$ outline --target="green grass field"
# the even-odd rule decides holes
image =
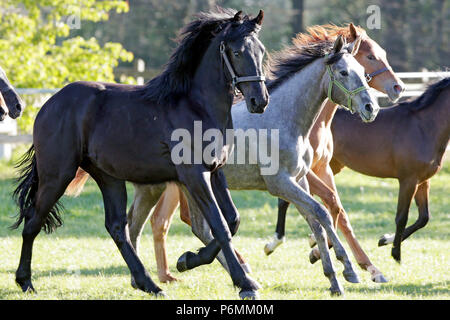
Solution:
[[[362,176],[347,169],[336,177],[342,201],[348,213],[357,236],[372,261],[391,282],[384,284],[375,284],[370,279],[370,275],[359,268],[346,243],[344,245],[361,279],[359,284],[346,283],[342,275],[343,266],[332,255],[339,279],[345,290],[345,296],[338,298],[331,297],[328,290],[330,282],[324,277],[320,263],[311,265],[308,259],[309,249],[307,237],[310,232],[306,223],[293,208],[289,209],[287,221],[287,241],[269,257],[264,256],[263,248],[267,240],[274,233],[277,201],[267,193],[257,192],[233,192],[233,198],[241,214],[240,230],[233,241],[234,245],[247,259],[253,270],[252,276],[263,286],[259,292],[262,299],[450,299],[450,199],[449,195],[450,165],[448,161],[441,172],[432,179],[430,206],[432,217],[428,225],[402,244],[402,264],[398,265],[390,256],[390,247],[377,247],[378,238],[385,233],[393,233],[395,229],[394,220],[398,188],[396,180],[379,179]],[[132,288],[128,269],[118,250],[104,227],[103,202],[97,186],[90,180],[82,195],[75,199],[64,197],[62,201],[67,210],[63,216],[65,223],[55,234],[47,235],[42,232],[35,241],[32,266],[34,286],[38,294],[23,294],[14,282],[14,274],[18,264],[21,244],[21,229],[12,231],[7,228],[13,223],[17,210],[11,199],[14,172],[10,164],[0,162],[0,299],[153,299],[148,295]],[[168,237],[168,251],[171,273],[182,281],[170,284],[159,284],[156,270],[150,226],[146,226],[141,245],[141,258],[154,280],[166,291],[170,299],[238,299],[238,290],[234,288],[230,278],[217,261],[210,265],[201,267],[182,274],[178,273],[175,266],[178,257],[187,250],[195,250],[202,245],[176,215]],[[414,203],[410,211],[410,224],[417,218],[417,209]],[[134,190],[130,184],[128,191],[130,205]]]

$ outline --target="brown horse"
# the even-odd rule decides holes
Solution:
[[[392,255],[395,260],[401,262],[401,241],[405,240],[413,233],[426,225],[430,217],[428,202],[430,186],[430,178],[438,172],[442,166],[442,162],[450,137],[450,78],[446,78],[428,87],[424,94],[414,101],[402,103],[392,108],[380,112],[376,121],[362,126],[355,117],[348,116],[345,112],[338,111],[331,127],[334,141],[334,153],[330,165],[336,175],[345,166],[363,174],[383,178],[394,178],[399,180],[399,191],[396,218],[396,231],[395,236],[385,235],[379,240],[379,247],[393,242]],[[405,229],[408,218],[409,209],[413,196],[418,207],[419,216],[416,222]]]
[[[323,170],[322,164],[331,160],[333,140],[330,131],[331,121],[338,106],[328,100],[312,130],[310,137],[310,142],[314,150],[313,171],[307,177],[312,193],[318,195],[329,209],[333,216],[335,224],[339,221],[338,225],[342,230],[360,266],[372,274],[372,279],[377,282],[386,282],[385,278],[371,262],[358,243],[346,214],[338,197],[331,170]],[[348,42],[353,42],[359,35],[362,39],[359,51],[355,58],[366,70],[368,80],[371,79],[370,86],[380,91],[387,93],[391,99],[396,100],[403,90],[403,83],[395,76],[386,59],[386,53],[378,44],[369,37],[363,29],[350,24],[348,28],[328,25],[308,28],[308,34],[302,34],[297,36],[298,41],[305,43],[312,43],[322,41],[326,39],[334,39],[339,35],[344,36]],[[186,202],[183,195],[175,186],[170,186],[165,192],[156,206],[151,219],[159,279],[163,282],[175,280],[168,268],[165,247],[166,237],[174,211],[177,207],[180,198],[182,203]],[[137,194],[130,212],[139,209],[139,203],[146,196]],[[190,217],[186,206],[182,204],[181,211],[182,220],[188,222]],[[284,234],[284,225],[283,229],[283,235],[279,234],[275,237],[281,242]],[[241,263],[245,265],[243,259],[237,254]]]

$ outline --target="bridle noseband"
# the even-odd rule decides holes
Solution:
[[[233,68],[227,56],[225,43],[222,41],[220,45],[220,53],[223,60],[224,60],[228,70],[232,78],[232,88],[234,92],[235,95],[237,96],[239,92],[239,89],[237,88],[237,84],[245,82],[258,82],[262,81],[263,83],[266,79],[265,76],[252,76],[238,77],[235,73]]]
[[[352,113],[356,112],[352,109],[352,98],[357,94],[363,91],[368,90],[368,87],[364,85],[358,88],[353,90],[349,90],[340,82],[336,79],[335,78],[329,65],[325,65],[330,78],[328,90],[328,99],[332,102],[338,104],[332,100],[332,93],[333,85],[335,85],[342,91],[343,91],[346,96],[348,100],[348,106],[342,106],[344,107],[348,109],[351,113]],[[329,57],[328,56],[327,54],[325,58]]]
[[[371,73],[370,74],[366,73],[365,75],[367,83],[369,83],[373,78],[374,77],[382,73],[391,70],[387,67],[385,67],[381,69]]]

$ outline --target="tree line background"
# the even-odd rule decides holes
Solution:
[[[296,33],[304,31],[307,26],[330,23],[341,25],[351,22],[366,29],[369,35],[386,49],[390,63],[395,71],[448,70],[450,66],[450,0],[144,0],[0,0],[0,65],[5,71],[13,85],[18,88],[59,88],[76,80],[135,83],[138,75],[146,81],[160,72],[173,50],[178,30],[190,21],[196,12],[209,10],[215,6],[230,7],[254,15],[262,8],[265,12],[265,18],[260,37],[269,52],[284,48]],[[21,131],[30,133],[35,116],[43,101],[42,97],[26,95],[27,108],[18,122]],[[380,8],[381,27],[371,31],[366,24],[370,15],[367,10],[370,5],[376,5]],[[136,66],[138,60],[145,61],[145,72],[137,74]],[[73,17],[80,28],[73,28]]]
[[[395,71],[419,71],[425,68],[429,70],[444,70],[450,67],[450,26],[448,22],[450,17],[450,0],[429,0],[425,1],[413,0],[377,0],[373,1],[359,0],[184,0],[130,0],[128,14],[112,13],[109,20],[101,23],[84,23],[81,30],[73,33],[86,37],[95,36],[101,43],[110,41],[119,42],[128,50],[134,53],[135,57],[145,60],[147,69],[146,78],[151,77],[158,72],[167,60],[174,45],[173,41],[179,29],[191,19],[193,14],[199,11],[211,9],[216,5],[234,8],[255,15],[260,8],[265,10],[265,20],[261,35],[261,39],[269,51],[280,49],[290,41],[291,37],[311,25],[331,23],[339,25],[352,22],[366,29],[369,35],[386,49],[391,64]],[[366,22],[370,14],[367,11],[368,5],[379,5],[381,12],[381,29],[367,30]],[[121,63],[122,67],[132,68],[132,63]],[[127,69],[119,68],[116,73],[127,72]]]

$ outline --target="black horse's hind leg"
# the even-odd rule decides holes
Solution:
[[[285,233],[285,228],[286,214],[290,203],[284,200],[279,198],[278,201],[278,213],[277,218],[276,231],[274,236],[271,242],[267,243],[264,248],[265,255],[269,255],[273,253],[277,247],[281,245],[284,241]]]
[[[16,282],[21,287],[24,292],[29,291],[35,291],[32,285],[31,278],[31,264],[33,243],[43,226],[48,216],[50,211],[54,206],[58,200],[63,194],[67,186],[70,182],[71,178],[53,181],[47,180],[41,175],[36,198],[35,204],[33,207],[29,208],[25,218],[25,223],[22,234],[23,241],[19,266],[16,272]],[[75,174],[75,168],[72,178]]]
[[[428,202],[430,185],[430,181],[426,179],[426,181],[419,185],[417,189],[416,193],[414,197],[419,211],[419,216],[416,222],[412,225],[405,229],[402,237],[402,241],[406,240],[409,236],[418,230],[424,227],[428,223],[430,216]]]
[[[119,249],[124,259],[127,264],[134,279],[137,287],[145,292],[160,295],[165,295],[162,291],[151,279],[142,263],[139,259],[131,243],[127,223],[126,208],[127,198],[125,182],[114,178],[97,170],[89,170],[90,175],[95,179],[101,190],[103,197],[105,209],[105,226]]]
[[[194,172],[187,172],[188,168],[179,171],[181,181],[185,180],[184,176],[189,179],[189,183],[184,183],[189,193],[189,198],[193,200],[201,211],[210,227],[214,238],[199,254],[201,258],[204,254],[208,260],[212,257],[216,257],[221,248],[226,259],[231,276],[234,284],[242,289],[240,293],[241,297],[246,298],[255,298],[259,285],[249,277],[247,275],[239,263],[236,255],[231,243],[231,232],[236,232],[239,222],[239,216],[228,191],[225,178],[221,170],[215,173],[216,177],[211,177],[211,173],[206,171],[198,172],[199,169],[194,169]],[[186,270],[185,266],[193,266],[187,261],[195,254],[191,253],[184,253],[178,262],[177,268]],[[216,202],[216,198],[220,201],[220,205]],[[219,207],[224,210],[222,215]]]

